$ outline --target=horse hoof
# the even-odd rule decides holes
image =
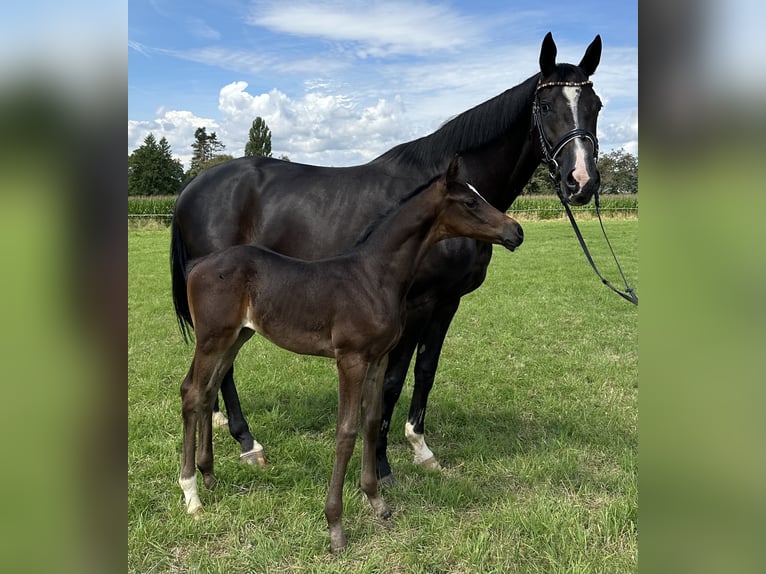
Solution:
[[[207,475],[203,475],[203,481],[205,485],[208,490],[214,490],[217,484],[217,479],[213,474],[209,474]]]
[[[391,487],[396,486],[397,482],[393,474],[394,473],[390,473],[385,476],[378,478],[378,487]]]
[[[433,456],[419,463],[419,467],[432,470],[442,470],[442,468],[438,461]]]
[[[267,460],[265,456],[264,450],[261,448],[257,448],[240,455],[240,462],[250,465],[255,466],[259,466],[263,467],[267,466]]]
[[[223,428],[228,426],[228,418],[219,411],[217,411],[212,413],[212,426],[215,428]]]
[[[337,555],[342,554],[346,550],[347,546],[347,540],[344,532],[339,535],[333,535],[331,532],[330,541],[330,549],[332,554]]]

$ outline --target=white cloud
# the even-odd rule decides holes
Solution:
[[[440,50],[453,50],[467,43],[471,37],[479,35],[480,31],[472,19],[460,15],[446,6],[411,0],[406,2],[398,0],[378,3],[325,1],[321,2],[302,0],[290,1],[288,9],[283,1],[266,0],[254,3],[248,23],[282,33],[352,43],[359,57],[373,56],[378,57],[393,54],[420,54]]]
[[[240,81],[225,86],[220,90],[219,107],[221,114],[222,139],[233,155],[241,155],[248,138],[248,131],[255,117],[262,117],[271,130],[273,155],[286,154],[294,161],[327,165],[348,165],[368,161],[394,145],[412,137],[401,98],[381,99],[371,105],[360,104],[350,97],[342,94],[324,94],[310,91],[299,98],[292,98],[275,89],[267,93],[253,95],[247,92],[247,83]]]
[[[188,168],[195,128],[203,126],[217,133],[226,147],[224,152],[237,157],[243,155],[252,121],[261,116],[272,131],[272,150],[275,157],[285,154],[293,161],[321,165],[352,165],[366,162],[398,144],[430,133],[449,118],[501,92],[502,88],[480,95],[489,88],[469,84],[458,90],[459,79],[442,77],[443,84],[432,92],[401,94],[388,90],[383,97],[373,99],[356,92],[349,96],[336,86],[320,82],[306,82],[306,92],[298,96],[290,96],[277,89],[258,94],[248,93],[248,83],[243,81],[232,82],[220,88],[217,119],[199,117],[188,111],[159,109],[155,119],[148,121],[128,121],[129,151],[138,147],[149,132],[154,133],[156,138],[166,137],[174,152]],[[638,127],[637,108],[607,107],[601,113],[598,136],[603,153],[619,147],[637,155]]]
[[[146,121],[128,120],[128,148],[129,152],[141,146],[148,133],[153,133],[158,142],[164,136],[172,148],[174,156],[181,160],[187,169],[190,165],[192,154],[191,144],[193,143],[195,130],[200,127],[206,127],[209,132],[216,131],[220,125],[213,119],[199,117],[188,111],[168,110],[160,109],[157,113],[158,117],[153,120]]]

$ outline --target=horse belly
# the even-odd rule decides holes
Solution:
[[[329,328],[320,321],[312,320],[313,314],[302,314],[293,309],[275,309],[271,305],[267,311],[257,304],[249,307],[245,324],[243,326],[253,330],[274,344],[284,349],[298,354],[331,357],[335,356],[330,334]]]

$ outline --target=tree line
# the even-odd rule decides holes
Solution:
[[[638,194],[638,158],[622,149],[616,149],[608,153],[600,155],[597,161],[597,166],[601,179],[601,185],[599,191],[600,195],[619,194]],[[524,195],[556,194],[546,164],[540,164],[523,191]]]
[[[158,142],[152,132],[144,139],[143,144],[128,156],[128,195],[173,195],[179,193],[185,183],[205,169],[228,160],[233,159],[232,155],[222,153],[225,147],[215,132],[208,133],[206,127],[200,127],[195,130],[195,139],[191,146],[193,153],[189,169],[185,172],[180,160],[173,158],[171,147],[164,136]],[[249,139],[245,148],[245,156],[257,156],[272,157],[271,140],[271,132],[263,118],[257,117],[253,122],[249,132]],[[279,158],[288,161],[288,156],[284,155]]]
[[[154,135],[150,133],[141,146],[128,155],[128,195],[173,195],[178,193],[185,183],[205,169],[234,157],[221,152],[226,148],[214,132],[208,133],[205,127],[195,129],[195,142],[191,145],[193,152],[190,168],[185,172],[179,160],[173,158],[170,146],[164,137],[157,141]],[[601,176],[600,194],[638,194],[638,158],[621,149],[600,155],[597,166]],[[256,117],[249,131],[249,138],[245,148],[245,156],[255,156],[272,157],[271,131],[262,117]],[[555,194],[546,165],[540,164],[522,193],[528,195]],[[284,155],[279,158],[289,161],[288,157]]]

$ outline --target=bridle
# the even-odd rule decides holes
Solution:
[[[561,191],[561,176],[558,163],[556,158],[566,145],[578,138],[586,139],[592,144],[594,153],[594,163],[598,157],[598,141],[595,135],[586,129],[580,128],[573,129],[563,135],[556,144],[552,145],[545,134],[543,126],[539,98],[539,91],[544,88],[553,87],[573,87],[592,86],[592,82],[587,80],[582,82],[567,82],[563,81],[539,82],[536,88],[533,102],[532,113],[533,129],[536,128],[539,135],[540,143],[543,155],[543,160],[547,167],[558,197],[563,205],[587,260],[603,284],[619,295],[637,306],[638,298],[633,288],[629,285],[613,250],[605,231],[600,213],[600,206],[598,190],[594,191],[594,203],[601,228],[622,279],[626,287],[625,291],[620,290],[613,286],[600,272],[594,262],[568,204]]]
[[[552,145],[545,134],[543,127],[539,98],[540,89],[551,87],[574,87],[593,86],[591,81],[587,80],[582,82],[552,81],[538,84],[536,88],[532,111],[533,125],[537,128],[544,160],[549,170],[549,174],[558,190],[560,181],[560,173],[558,163],[555,159],[567,144],[576,139],[581,138],[588,140],[592,144],[594,152],[594,162],[598,157],[598,141],[595,135],[586,129],[580,128],[573,129],[563,135],[556,144]]]

